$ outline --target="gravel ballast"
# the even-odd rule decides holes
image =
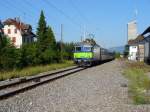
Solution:
[[[128,97],[128,88],[125,86],[121,86],[123,85],[127,85],[127,80],[123,77],[121,73],[122,73],[121,63],[119,61],[115,60],[114,61],[108,62],[95,67],[90,68],[82,71],[63,78],[57,80],[41,86],[37,87],[36,88],[17,95],[13,97],[0,101],[0,112],[150,112],[150,105],[133,105]]]

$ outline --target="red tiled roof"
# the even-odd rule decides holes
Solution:
[[[138,35],[136,39],[132,40],[129,40],[128,43],[129,45],[137,43],[143,40],[144,38],[144,36],[140,35]]]
[[[27,24],[26,24],[22,22],[18,19],[14,18],[16,19],[12,19],[11,18],[7,19],[5,22],[4,20],[4,25],[15,25],[16,27],[17,28],[22,31],[27,30],[31,28],[31,25]]]
[[[10,18],[3,22],[4,24],[5,25],[15,25],[18,30],[21,30],[22,35],[26,35],[30,34],[35,35],[32,33],[32,29],[31,25],[27,24],[26,24],[22,22],[18,19],[17,18],[13,19]]]

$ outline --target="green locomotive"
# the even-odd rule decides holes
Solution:
[[[79,65],[82,66],[90,66],[94,64],[98,63],[102,61],[105,61],[114,59],[114,53],[111,52],[106,49],[103,48],[96,44],[94,45],[92,45],[88,43],[80,42],[82,43],[77,43],[79,44],[75,45],[74,52],[74,62]]]

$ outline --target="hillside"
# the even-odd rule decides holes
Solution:
[[[115,47],[109,48],[109,50],[117,52],[120,52],[122,54],[124,51],[124,46],[117,46],[119,47]]]

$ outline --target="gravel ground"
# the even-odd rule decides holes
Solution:
[[[129,99],[128,100],[127,87],[121,87],[122,84],[127,83],[127,81],[121,74],[122,70],[120,62],[115,60],[98,66],[87,69],[78,73],[76,73],[66,77],[47,84],[41,86],[31,90],[24,92],[26,93],[21,93],[11,98],[1,101],[0,102],[0,112],[150,112],[150,105],[133,105]]]

